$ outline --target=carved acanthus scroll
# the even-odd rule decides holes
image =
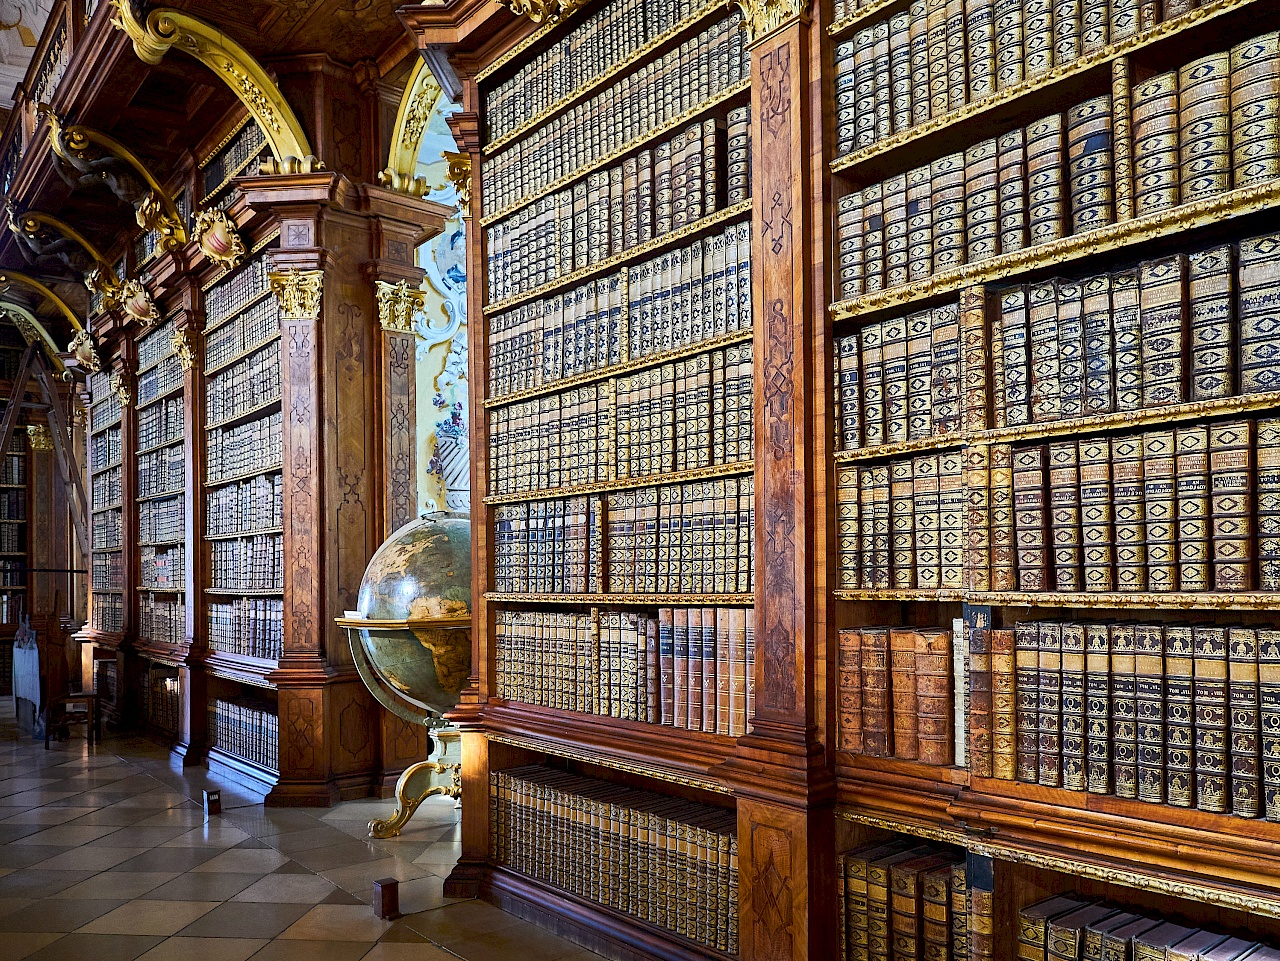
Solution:
[[[323,287],[323,270],[298,270],[294,268],[288,268],[282,271],[272,272],[269,276],[270,287],[280,304],[284,320],[302,320],[318,317]]]
[[[375,291],[380,324],[384,330],[408,333],[414,333],[414,322],[416,315],[425,306],[425,291],[410,288],[404,280],[395,285],[382,281],[377,281]]]

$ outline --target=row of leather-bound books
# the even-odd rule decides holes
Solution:
[[[280,365],[280,343],[276,341],[211,377],[206,383],[206,415],[209,425],[215,425],[241,415],[281,397]]]
[[[835,377],[840,449],[846,450],[957,433],[961,429],[1000,429],[1280,390],[1280,349],[1274,303],[1280,284],[1280,235],[1266,235],[1187,254],[1172,254],[1119,271],[973,291],[961,301],[870,324],[838,341]],[[990,345],[990,391],[960,391],[962,329],[966,346],[980,338]],[[965,361],[985,369],[980,353]]]
[[[632,374],[505,406],[490,414],[489,492],[498,496],[558,489],[630,477],[640,477],[751,461],[753,449],[752,347],[749,342],[709,351]]]
[[[138,450],[146,450],[164,443],[174,442],[182,439],[184,432],[184,416],[185,400],[183,396],[176,396],[159,403],[139,408],[137,418]]]
[[[593,610],[589,613],[499,611],[494,636],[498,696],[533,705],[738,737],[746,733],[754,692],[754,609],[737,607],[683,607],[641,611]]]
[[[209,543],[209,554],[211,587],[223,591],[280,591],[283,584],[283,534],[259,534],[236,539],[216,540]]]
[[[1280,954],[1276,949],[1247,938],[1240,938],[1168,920],[1146,909],[1134,909],[1073,894],[1049,897],[1019,910],[1017,920],[1018,933],[1017,954],[1019,961],[1274,961]]]
[[[186,551],[184,543],[177,543],[161,547],[144,544],[140,549],[139,567],[140,585],[144,590],[169,591],[183,590],[185,585],[186,563]]]
[[[183,643],[186,635],[186,604],[183,598],[174,599],[165,595],[158,596],[143,592],[139,599],[139,638],[144,642],[159,645],[168,645],[175,646]]]
[[[873,757],[894,757],[936,765],[951,765],[955,756],[955,731],[964,732],[963,696],[965,685],[964,648],[953,649],[951,630],[908,627],[866,627],[839,631],[838,666],[837,748],[841,750]]]
[[[962,265],[1042,245],[1131,218],[1155,214],[1236,188],[1268,183],[1280,176],[1280,124],[1275,113],[1280,94],[1280,34],[1271,33],[1132,86],[1131,96],[1103,94],[1008,133],[848,194],[837,205],[840,300],[921,280]],[[1128,169],[1117,158],[1132,157],[1133,182],[1115,182]]]
[[[120,593],[98,593],[97,590],[106,586],[98,584],[95,579],[93,585],[95,589],[90,606],[90,623],[93,630],[106,633],[118,633],[123,630],[124,598]],[[108,662],[95,660],[95,676],[99,665]]]
[[[121,469],[118,467],[93,474],[91,481],[92,505],[96,509],[119,503],[122,497],[121,488]],[[0,498],[0,519],[17,519],[11,516],[18,511],[17,518],[25,518],[25,499],[20,491],[16,494],[5,492]],[[23,479],[17,482],[25,485],[25,466],[21,475]],[[25,465],[25,457],[21,461]]]
[[[971,914],[983,907],[980,893],[969,889],[964,851],[899,835],[889,841],[864,844],[837,855],[836,879],[842,961],[983,961],[992,957],[989,924],[986,933],[971,931]]]
[[[490,773],[490,855],[496,863],[584,899],[624,913],[708,947],[736,955],[738,948],[738,843],[734,811],[539,766],[526,766]]]
[[[1079,792],[1104,794],[1246,818],[1280,818],[1280,631],[1253,627],[1122,622],[1024,621],[1005,629],[969,629],[970,769],[975,776],[1027,782]]]
[[[575,93],[682,23],[712,6],[703,0],[612,0],[589,16],[579,21],[551,44],[527,58],[511,78],[485,90],[484,100],[487,140],[493,141],[506,136],[530,119]]]
[[[539,199],[486,232],[488,259],[488,299],[490,303],[519,295],[691,225],[711,214],[749,198],[749,106],[729,111],[726,121],[713,118],[695,123],[674,137],[613,167],[595,171],[569,188]]]
[[[278,473],[256,476],[240,482],[216,488],[206,493],[206,535],[213,536],[241,533],[248,534],[270,529],[277,529],[283,527],[283,475]]]
[[[752,548],[755,510],[753,477],[748,475],[624,490],[601,495],[563,497],[495,507],[495,591],[517,593],[721,594],[753,591]]]
[[[277,713],[255,702],[245,699],[227,700],[215,698],[209,710],[209,729],[212,745],[220,750],[273,770],[279,769],[279,721]]]
[[[278,335],[280,330],[280,306],[273,297],[263,297],[239,314],[234,321],[206,334],[204,344],[204,368],[206,372],[217,370],[227,363]]]
[[[262,598],[236,598],[227,603],[209,603],[208,608],[208,623],[209,645],[212,650],[234,655],[278,661],[282,654],[283,626],[283,603],[280,599]]]
[[[1078,0],[916,0],[908,9],[865,26],[835,48],[836,77],[837,154],[863,149],[1010,88],[1046,77],[1055,69],[1069,68],[1081,58],[1095,56],[1106,48],[1146,33],[1157,23],[1178,17],[1199,5],[1199,0]],[[854,4],[841,0],[836,3],[837,17]]]
[[[749,59],[746,54],[741,12],[734,11],[668,51],[548,121],[483,163],[483,216],[493,216],[556,182],[627,147],[661,127],[694,110],[749,77]]]
[[[185,531],[185,499],[179,496],[142,502],[138,506],[138,538],[140,543],[160,544],[178,542],[183,539]]]
[[[590,280],[566,292],[520,306],[489,319],[489,394],[492,399],[539,387],[662,352],[688,348],[702,342],[751,329],[750,223],[745,221],[606,276]]]
[[[253,471],[268,470],[282,465],[282,415],[278,411],[246,423],[238,424],[230,428],[209,431],[206,435],[206,483],[212,484]]]

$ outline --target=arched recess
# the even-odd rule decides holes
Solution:
[[[43,324],[26,306],[0,298],[0,318],[9,318],[24,336],[39,341],[46,355],[52,364],[57,375],[61,378],[65,378],[66,368],[61,358],[58,346]]]
[[[158,8],[150,11],[144,23],[135,16],[131,0],[110,0],[116,11],[111,23],[130,37],[136,54],[145,64],[158,64],[173,46],[207,66],[226,84],[249,111],[262,129],[281,172],[306,172],[318,167],[306,134],[280,90],[259,63],[242,47],[215,27],[195,17],[174,9]]]
[[[442,91],[422,58],[418,58],[411,73],[399,106],[391,140],[387,166],[379,175],[379,182],[393,189],[419,198],[430,190],[431,186],[426,179],[418,175],[418,165],[421,148],[431,118],[442,95]]]
[[[21,272],[4,269],[0,269],[0,293],[11,284],[16,284],[31,290],[37,293],[50,302],[61,312],[78,334],[86,330],[73,310],[63,301],[61,297],[43,283]]]

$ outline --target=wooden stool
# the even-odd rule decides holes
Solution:
[[[49,749],[50,736],[55,723],[62,725],[81,722],[80,712],[72,712],[66,709],[72,704],[83,702],[87,709],[83,716],[83,720],[87,725],[87,738],[90,745],[100,740],[100,732],[98,726],[98,695],[94,692],[69,692],[49,700],[47,708],[45,742],[45,750]]]

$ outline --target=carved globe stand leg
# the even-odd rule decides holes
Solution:
[[[460,774],[462,765],[423,760],[406,769],[398,780],[395,790],[396,806],[391,816],[386,819],[374,819],[369,822],[369,834],[376,839],[385,839],[397,837],[420,805],[429,797],[446,795],[458,800],[461,794]],[[431,775],[451,773],[451,784],[432,786],[430,782]]]

